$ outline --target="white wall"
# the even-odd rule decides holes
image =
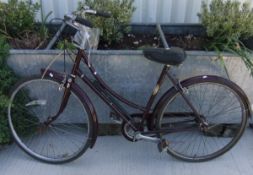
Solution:
[[[198,23],[198,19],[197,14],[200,10],[201,6],[201,0],[135,0],[134,6],[137,8],[134,14],[132,19],[132,23],[153,23],[157,22],[166,23]],[[65,13],[69,13],[77,8],[77,4],[79,0],[41,0],[43,5],[44,13],[46,14],[51,11],[53,11],[53,15],[51,15],[51,18],[58,17],[62,18]],[[35,2],[40,2],[40,0],[31,0]],[[209,2],[212,0],[202,0]],[[5,2],[9,0],[7,0],[0,0]],[[248,0],[239,0],[243,2]],[[249,0],[252,1],[253,3],[253,0]],[[82,0],[80,1],[86,1]]]

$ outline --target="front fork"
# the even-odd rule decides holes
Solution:
[[[48,126],[49,125],[59,117],[60,115],[64,110],[68,102],[69,98],[71,94],[71,86],[74,81],[74,78],[69,78],[68,77],[67,82],[66,81],[63,85],[65,88],[64,93],[62,98],[60,107],[57,113],[55,114],[57,115],[52,116],[50,116],[46,119],[48,120],[43,123]],[[60,91],[60,86],[59,89]]]
[[[71,87],[74,82],[75,84],[75,79],[79,68],[83,53],[83,51],[81,50],[79,50],[74,63],[73,67],[71,71],[71,74],[64,80],[67,80],[63,82],[63,87],[65,87],[63,96],[62,98],[60,107],[57,113],[53,116],[49,116],[45,122],[43,123],[47,126],[51,124],[51,123],[57,119],[64,110],[68,102],[69,98],[71,94]]]

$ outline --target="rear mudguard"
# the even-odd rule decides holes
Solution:
[[[229,85],[233,86],[237,91],[237,92],[241,98],[245,106],[247,115],[250,119],[252,115],[251,106],[249,100],[244,91],[236,84],[227,79],[220,77],[212,75],[201,75],[203,76],[198,76],[187,79],[180,82],[181,85],[178,85],[179,88],[180,86],[184,87],[190,83],[193,82],[198,82],[202,80],[218,80],[223,81],[229,83]],[[163,106],[167,98],[171,98],[177,91],[175,87],[172,87],[166,92],[164,94],[158,101],[154,109],[153,115],[152,115],[150,120],[149,121],[149,129],[153,130],[156,126],[156,119],[158,118],[162,111],[164,106]]]
[[[89,134],[90,148],[92,148],[94,147],[97,138],[98,130],[98,121],[96,112],[94,107],[90,99],[86,93],[76,84],[75,83],[71,85],[71,89],[77,94],[83,104],[85,108],[87,113],[89,113],[89,116],[91,116],[91,119],[88,121],[92,122],[90,124],[92,131],[90,136]],[[60,73],[51,70],[47,70],[46,74],[45,72],[45,77],[55,80],[60,83],[64,80],[64,75]],[[42,74],[43,74],[45,70],[43,69],[41,70]]]

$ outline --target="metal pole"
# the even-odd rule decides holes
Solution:
[[[50,42],[45,49],[46,50],[50,50],[56,42],[59,37],[66,26],[67,25],[63,20],[63,22],[60,28]]]
[[[165,37],[164,32],[163,32],[160,24],[157,24],[156,26],[158,31],[164,47],[166,49],[170,49],[170,48],[167,42]]]

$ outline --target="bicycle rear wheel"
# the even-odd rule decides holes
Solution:
[[[247,123],[247,109],[245,105],[245,100],[241,97],[240,88],[235,84],[228,80],[218,77],[214,78],[210,78],[207,76],[202,76],[204,77],[193,78],[192,81],[187,81],[181,85],[185,90],[185,94],[200,115],[200,117],[208,123],[208,127],[204,130],[197,121],[195,115],[180,94],[175,89],[169,93],[165,95],[163,104],[157,122],[157,129],[167,129],[171,131],[160,135],[169,142],[168,153],[178,158],[188,161],[206,161],[217,157],[225,153],[235,145],[242,135]]]
[[[81,95],[71,88],[71,94],[68,102],[64,110],[55,121],[48,125],[45,124],[48,118],[56,115],[59,109],[64,92],[64,88],[60,91],[60,85],[58,82],[51,79],[42,79],[38,77],[26,79],[17,85],[11,96],[8,108],[8,115],[9,125],[15,141],[27,153],[38,160],[50,163],[64,163],[76,159],[84,153],[90,145],[90,139],[92,135],[93,127],[91,120],[91,112],[79,97]]]

